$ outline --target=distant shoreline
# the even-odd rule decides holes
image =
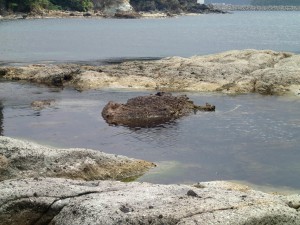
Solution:
[[[42,13],[37,14],[25,13],[11,13],[7,15],[3,16],[0,15],[0,21],[3,20],[26,19],[44,19],[67,18],[93,18],[104,19],[108,18],[123,19],[140,19],[163,18],[169,18],[181,16],[192,15],[203,15],[206,13],[190,13],[186,12],[175,14],[168,12],[159,11],[147,12],[137,12],[139,13],[133,12],[134,13],[127,12],[123,14],[109,16],[104,14],[101,12],[88,12],[68,11],[45,11]],[[221,13],[226,13],[224,12],[218,12]]]
[[[213,8],[218,10],[227,11],[300,11],[300,6],[259,6],[245,5],[241,5],[217,4],[213,4]]]

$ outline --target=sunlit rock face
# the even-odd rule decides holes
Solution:
[[[95,9],[97,9],[102,10],[105,14],[109,15],[113,15],[117,12],[126,12],[130,11],[130,13],[133,9],[129,2],[129,0],[104,0],[106,1],[100,0],[93,0],[94,5]]]

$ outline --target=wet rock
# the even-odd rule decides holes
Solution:
[[[191,190],[190,189],[187,193],[187,196],[198,197],[198,195],[195,191]]]
[[[161,92],[156,93],[158,94],[146,96],[141,96],[134,98],[128,100],[126,104],[122,104],[113,102],[109,102],[102,110],[102,116],[108,124],[115,125],[123,125],[131,127],[151,127],[167,122],[171,121],[186,115],[196,110],[209,111],[215,111],[215,106],[208,104],[205,106],[196,106],[186,95],[174,96],[172,94]]]
[[[114,15],[115,18],[133,19],[136,19],[141,17],[141,15],[139,13],[131,11],[117,11]]]
[[[141,175],[155,164],[146,161],[108,154],[98,151],[86,149],[61,149],[51,148],[25,141],[0,136],[0,180],[30,177],[38,177],[42,176],[47,177],[62,177],[76,179],[92,180],[95,179],[116,179],[120,180]]]
[[[161,185],[145,183],[125,183],[114,181],[77,181],[58,178],[39,178],[37,179],[29,179],[9,180],[0,182],[0,225],[15,224],[25,225],[30,224],[71,225],[88,224],[92,225],[121,224],[166,224],[191,225],[195,224],[215,225],[219,224],[250,225],[264,224],[281,225],[300,225],[300,212],[288,206],[284,199],[288,196],[280,196],[268,194],[246,188],[233,188],[236,184],[225,182],[208,182],[200,183],[206,187],[199,189],[186,185]],[[196,192],[204,198],[189,197],[185,194],[190,190]],[[240,196],[247,194],[247,198],[241,200]]]
[[[84,13],[83,16],[86,17],[91,17],[93,15],[91,13],[87,12],[88,13]]]

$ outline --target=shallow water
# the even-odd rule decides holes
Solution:
[[[186,93],[197,104],[211,103],[216,105],[216,112],[201,112],[180,119],[173,123],[163,125],[153,128],[132,129],[124,127],[108,126],[101,116],[101,110],[109,100],[124,102],[129,98],[144,94],[149,94],[154,92],[105,90],[78,92],[74,90],[40,87],[24,83],[10,82],[0,82],[0,131],[2,135],[32,140],[44,144],[60,147],[82,147],[102,150],[109,153],[120,154],[156,162],[159,166],[138,180],[159,183],[192,183],[200,181],[219,180],[237,180],[260,185],[277,187],[284,186],[291,188],[300,189],[300,137],[300,99],[291,97],[262,96],[253,94],[236,96],[231,96],[219,94],[193,93]],[[55,99],[55,103],[52,107],[37,111],[29,107],[32,100]]]

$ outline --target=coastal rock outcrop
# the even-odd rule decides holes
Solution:
[[[112,88],[131,88],[148,89],[164,91],[216,91],[233,94],[246,93],[274,94],[281,95],[289,93],[300,95],[300,55],[284,52],[277,52],[269,50],[236,50],[205,56],[196,56],[188,58],[175,57],[165,58],[160,60],[144,61],[130,61],[115,65],[93,66],[67,65],[33,65],[18,67],[8,66],[4,67],[0,67],[0,75],[7,79],[19,79],[59,86],[71,86],[81,90],[101,88],[105,87]]]
[[[94,150],[74,148],[70,149],[63,149],[51,148],[25,141],[22,141],[6,137],[0,136],[0,181],[10,179],[30,177],[61,177],[75,179],[93,180],[112,179],[122,180],[123,179],[139,176],[146,172],[150,168],[155,166],[154,164],[146,161],[133,159],[128,157],[109,154]]]
[[[94,8],[94,9],[99,10],[101,10],[105,15],[109,16],[113,16],[117,13],[127,12],[128,15],[131,12],[133,12],[133,8],[130,4],[129,0],[105,0],[107,1],[99,0],[93,0]]]
[[[207,102],[205,106],[198,106],[193,103],[186,95],[174,96],[169,93],[159,92],[154,95],[136,97],[128,100],[126,104],[121,104],[113,102],[109,102],[102,110],[102,115],[108,124],[115,125],[123,125],[131,127],[151,127],[163,123],[168,122],[189,114],[190,113],[197,110],[206,111],[215,111],[215,106],[208,104]]]
[[[135,182],[125,183],[114,181],[77,181],[58,178],[28,178],[30,179],[8,180],[0,182],[0,225],[11,224],[15,225],[44,224],[76,225],[83,224],[97,225],[116,224],[142,224],[191,225],[195,224],[215,225],[219,224],[246,225],[268,224],[277,225],[300,225],[300,211],[292,203],[299,201],[300,195],[293,195],[292,200],[289,196],[272,195],[252,190],[246,186],[225,182],[203,182],[192,186],[186,185],[161,185]]]

